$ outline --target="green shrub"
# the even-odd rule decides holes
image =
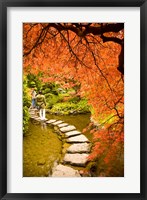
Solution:
[[[77,104],[77,110],[87,112],[91,111],[90,110],[90,106],[88,104],[86,99],[81,99]]]
[[[41,89],[43,93],[44,94],[51,93],[55,95],[58,95],[58,89],[59,85],[54,83],[45,83],[41,85]]]
[[[23,134],[25,134],[28,130],[28,123],[30,118],[28,110],[28,107],[27,106],[23,106]]]
[[[51,112],[55,113],[68,114],[69,114],[71,110],[75,110],[75,104],[68,102],[64,102],[62,103],[57,103],[54,105],[53,106],[51,110]]]
[[[70,101],[64,102],[62,102],[54,104],[51,110],[52,113],[69,114],[72,113],[82,113],[89,112],[90,110],[90,108],[87,103],[87,100],[83,99],[81,100],[77,103],[69,102]]]
[[[28,74],[26,78],[27,78],[27,86],[30,88],[34,88],[34,86],[37,90],[38,92],[41,88],[41,84],[42,85],[40,80],[39,79],[40,76],[39,75],[29,74]]]
[[[27,132],[28,128],[29,117],[29,113],[28,108],[29,108],[31,104],[31,100],[28,95],[28,91],[26,90],[28,90],[27,85],[27,79],[28,78],[24,77],[23,86],[23,134]]]
[[[36,87],[36,85],[34,81],[31,81],[29,84],[29,85],[31,88]]]
[[[77,97],[74,97],[70,99],[69,98],[69,102],[76,103],[80,101],[80,97],[76,96]]]
[[[50,88],[46,88],[43,92],[45,94],[50,93],[51,92]]]
[[[48,109],[52,108],[53,105],[57,103],[60,99],[61,98],[57,95],[51,94],[53,93],[49,93],[45,95],[46,98],[47,108],[50,108]]]

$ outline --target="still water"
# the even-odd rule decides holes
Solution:
[[[32,121],[31,121],[29,125],[29,129],[28,133],[24,136],[23,141],[23,176],[26,177],[44,177],[48,176],[50,171],[51,171],[53,164],[55,161],[60,159],[61,157],[62,147],[62,143],[59,139],[58,136],[51,127],[47,126],[44,124],[36,123]],[[47,115],[46,117],[49,119],[59,119],[63,121],[72,125],[76,126],[77,130],[81,131],[89,124],[90,120],[90,114],[80,114],[78,115],[59,116],[53,115]],[[91,136],[88,132],[86,135],[87,136],[89,140],[91,140]]]

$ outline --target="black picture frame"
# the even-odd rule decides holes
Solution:
[[[146,123],[147,117],[147,108],[146,104],[147,100],[147,67],[146,63],[147,61],[146,56],[147,38],[147,26],[146,22],[147,16],[147,1],[145,0],[88,0],[31,0],[0,0],[0,198],[3,199],[61,199],[100,199],[135,199],[146,200],[147,198],[147,160],[147,144],[146,135],[147,127]],[[141,177],[140,193],[122,193],[124,194],[116,193],[111,193],[107,194],[97,193],[87,194],[79,193],[73,194],[69,193],[59,194],[60,193],[55,194],[51,193],[49,194],[43,193],[35,194],[11,193],[7,193],[7,138],[7,125],[7,116],[9,111],[7,108],[7,71],[9,70],[7,67],[7,8],[10,7],[46,7],[46,6],[50,7],[54,6],[55,7],[110,7],[140,7],[141,21],[141,36],[140,40],[141,44],[141,66],[141,78],[140,76],[141,83],[141,87],[140,89],[141,93],[140,97],[141,103],[140,107],[141,111],[141,117],[140,121],[141,127],[141,145],[141,169],[140,173]]]

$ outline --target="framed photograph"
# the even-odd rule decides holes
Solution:
[[[0,20],[0,58],[1,62],[0,73],[0,100],[0,135],[1,139],[0,164],[1,187],[0,194],[1,199],[79,199],[83,198],[90,199],[147,199],[146,184],[147,179],[146,174],[146,115],[146,61],[145,57],[146,49],[146,17],[147,1],[128,1],[123,0],[118,2],[114,0],[106,1],[83,1],[25,0],[20,1],[6,0],[0,2],[1,15]]]

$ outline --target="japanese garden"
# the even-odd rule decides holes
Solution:
[[[23,176],[26,177],[124,177],[124,23],[24,23],[23,26]],[[37,103],[39,93],[44,99],[44,108],[39,107],[41,104]],[[44,110],[44,118],[40,117],[40,109]],[[35,91],[34,101],[32,104],[32,91]]]

